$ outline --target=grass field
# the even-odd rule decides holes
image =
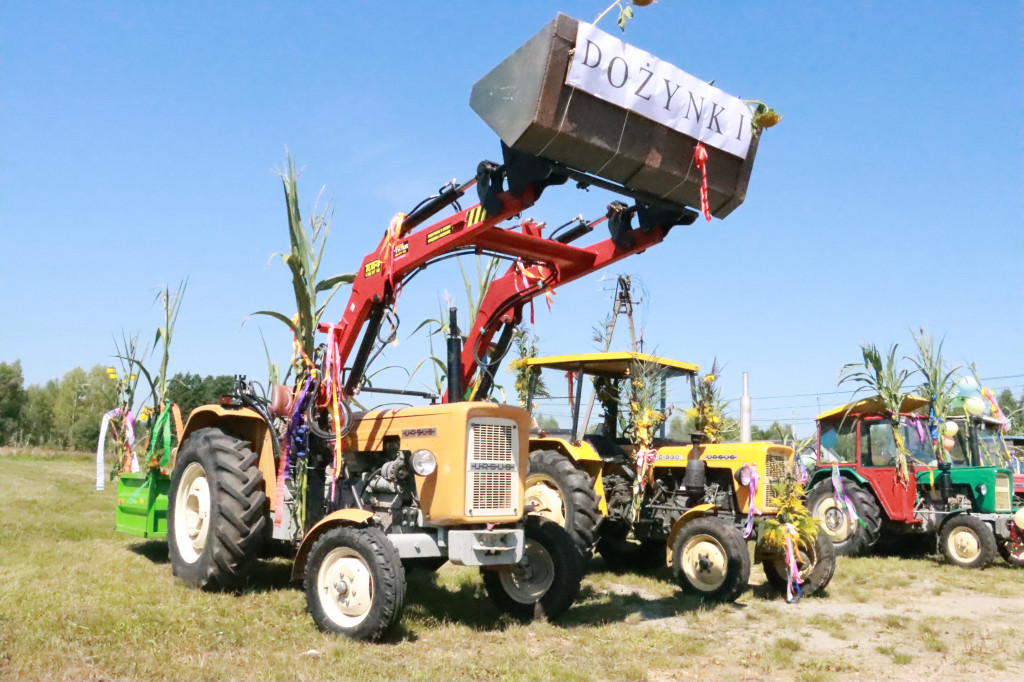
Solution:
[[[734,605],[705,606],[679,592],[667,573],[645,576],[611,573],[595,558],[579,601],[559,623],[518,624],[500,615],[487,600],[475,570],[448,566],[436,574],[410,573],[407,606],[399,633],[383,644],[362,644],[318,633],[306,612],[303,594],[289,579],[289,563],[279,560],[262,564],[250,589],[239,595],[200,592],[186,588],[172,578],[165,543],[143,541],[113,532],[114,490],[94,491],[93,466],[86,455],[0,452],[0,679],[235,679],[472,680],[881,679],[960,680],[969,675],[985,679],[1024,678],[1023,574],[999,563],[980,573],[947,567],[934,557],[911,559],[892,557],[841,560],[827,596],[789,605],[772,592],[756,568],[751,589]]]

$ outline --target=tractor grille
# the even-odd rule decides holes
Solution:
[[[1011,511],[1012,508],[1011,499],[1012,501],[1010,478],[1008,474],[997,471],[995,486],[995,510],[1000,512]]]
[[[787,470],[786,464],[787,460],[785,453],[771,450],[766,453],[766,470],[763,479],[764,498],[763,500],[762,509],[766,509],[771,508],[770,502],[776,495],[776,486],[784,482]]]
[[[515,423],[509,420],[491,419],[472,419],[469,426],[467,467],[466,516],[517,515],[518,453],[518,439]]]

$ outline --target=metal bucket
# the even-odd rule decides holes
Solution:
[[[565,83],[575,45],[579,21],[561,14],[474,85],[469,103],[475,112],[512,148],[569,166],[682,206],[700,208],[701,171],[693,160],[697,139]],[[710,211],[715,217],[724,218],[743,202],[759,139],[759,132],[753,132],[745,159],[707,145],[708,160],[706,165]]]

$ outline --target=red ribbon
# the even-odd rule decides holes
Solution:
[[[708,159],[708,154],[706,149],[702,143],[698,142],[694,151],[694,156],[697,167],[701,170],[702,176],[702,181],[700,191],[700,197],[701,209],[707,221],[711,222],[711,214],[709,206],[706,163]]]

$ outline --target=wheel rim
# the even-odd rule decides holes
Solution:
[[[564,527],[566,518],[564,501],[561,494],[553,480],[543,474],[532,474],[527,477],[525,494],[525,504],[534,506],[534,514],[547,518]]]
[[[372,605],[373,593],[373,583],[369,566],[358,552],[349,547],[339,547],[330,551],[324,559],[317,574],[317,592],[325,613],[329,618],[343,628],[351,628],[360,624],[368,615]]]
[[[192,462],[185,468],[177,489],[175,500],[174,535],[176,547],[183,561],[190,564],[196,562],[204,550],[209,531],[210,511],[210,492],[208,480],[203,466],[197,462]]]
[[[555,575],[554,563],[549,551],[538,542],[528,539],[525,544],[523,558],[519,563],[509,566],[503,566],[500,570],[500,580],[503,588],[510,598],[519,603],[526,604],[535,604],[547,593],[554,581]]]
[[[710,535],[704,534],[699,534],[688,539],[681,554],[681,560],[682,568],[690,584],[697,589],[704,592],[711,592],[722,586],[726,580],[728,565],[728,559],[726,551],[719,541]]]
[[[981,553],[981,543],[977,534],[972,528],[961,526],[954,529],[950,534],[947,541],[947,546],[951,554],[957,561],[965,563],[970,563],[979,557]]]
[[[814,511],[814,516],[819,519],[820,526],[834,543],[844,543],[855,531],[855,522],[850,518],[850,514],[840,506],[834,497],[828,496],[819,502]]]

